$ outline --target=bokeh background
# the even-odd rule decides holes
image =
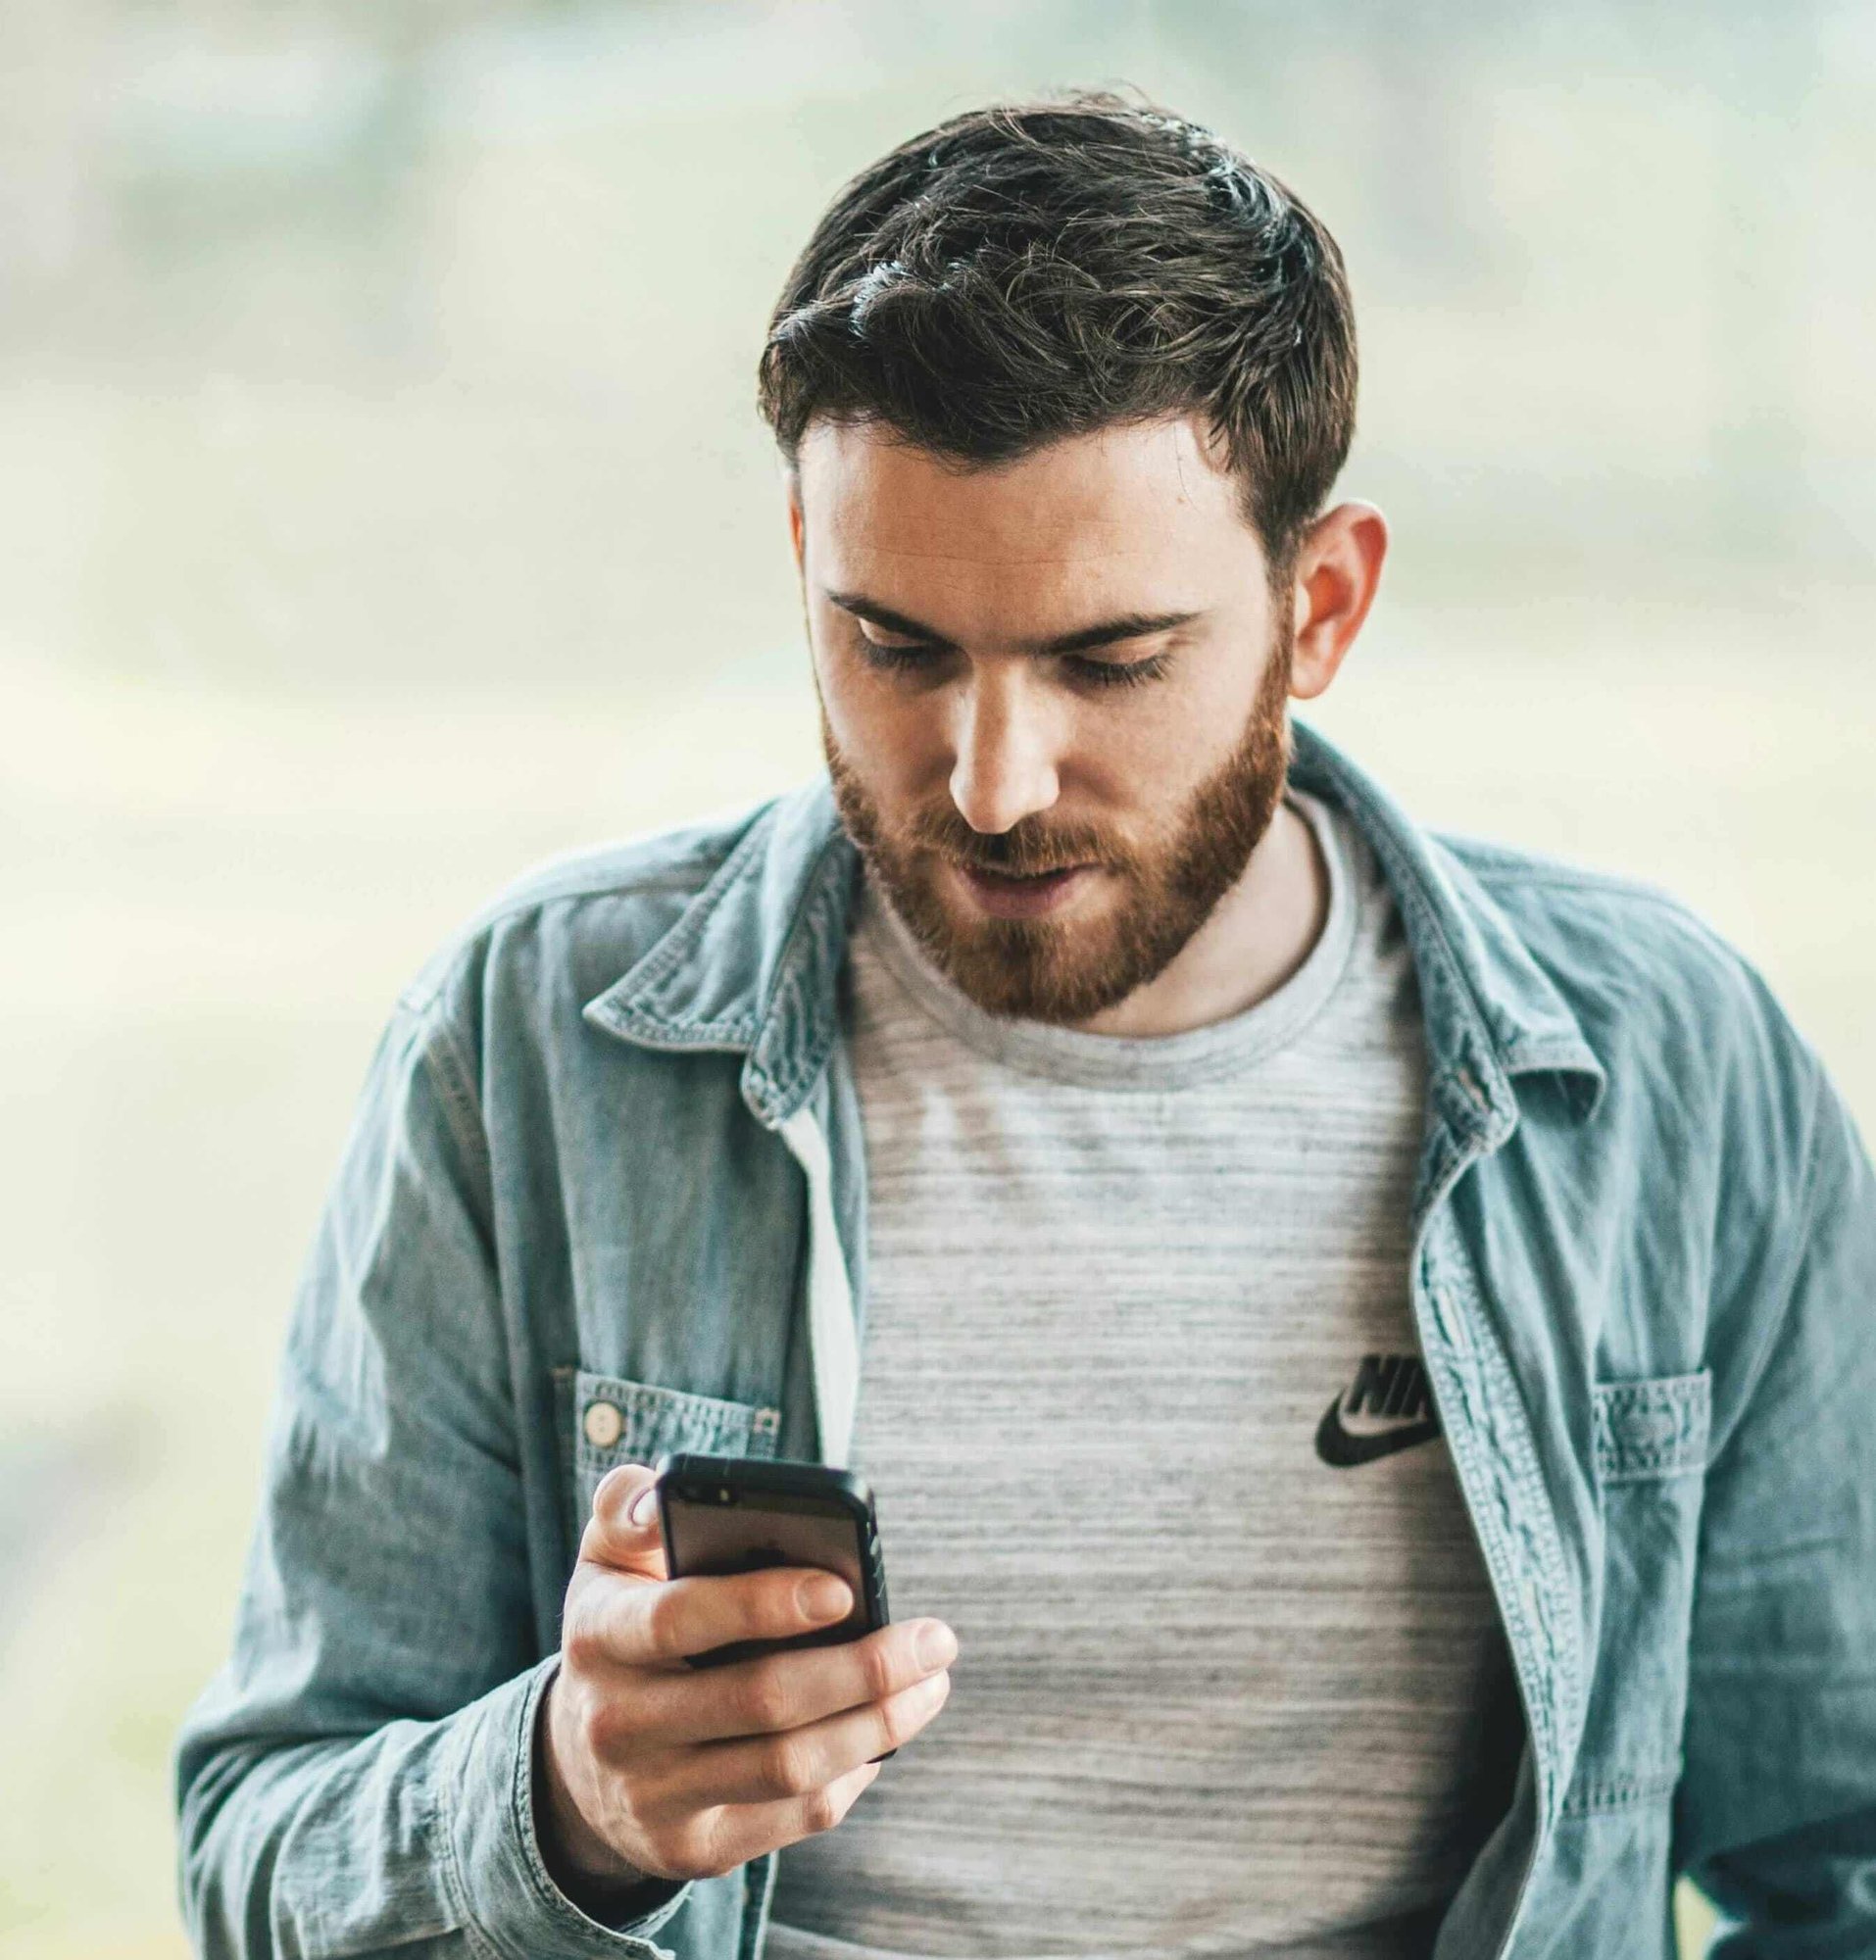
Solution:
[[[1539,846],[1672,886],[1756,959],[1873,1127],[1871,519],[1876,478],[1870,185],[1876,13],[1828,0],[1234,4],[418,4],[418,0],[6,0],[0,15],[0,1956],[179,1955],[166,1769],[176,1719],[224,1648],[283,1317],[374,1035],[403,980],[491,890],[546,855],[747,801],[796,781],[818,760],[793,571],[752,371],[768,307],[805,233],[841,180],[891,143],[985,97],[1065,82],[1131,83],[1223,129],[1299,188],[1345,245],[1363,337],[1361,431],[1343,485],[1383,505],[1396,530],[1383,595],[1333,693],[1309,711],[1431,823]],[[1690,1953],[1709,1920],[1682,1893]]]

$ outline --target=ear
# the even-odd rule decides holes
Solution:
[[[1296,638],[1290,692],[1295,699],[1313,699],[1326,691],[1366,616],[1377,591],[1389,538],[1387,520],[1375,505],[1351,500],[1323,514],[1310,526],[1300,549],[1295,575]]]

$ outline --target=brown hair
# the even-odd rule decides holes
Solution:
[[[1201,411],[1244,489],[1243,514],[1259,535],[1273,571],[1287,577],[1301,534],[1324,504],[1353,439],[1357,374],[1354,318],[1341,254],[1328,231],[1285,185],[1207,129],[1111,91],[1071,90],[1059,99],[998,104],[958,115],[888,152],[841,188],[793,267],[774,311],[759,369],[759,406],[791,468],[812,418],[883,423],[913,444],[967,466],[1012,460],[1051,440],[1113,423]]]

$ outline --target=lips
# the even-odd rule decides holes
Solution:
[[[958,874],[978,906],[995,916],[1012,918],[1037,916],[1057,908],[1095,872],[1095,865],[1070,865],[1039,874],[1015,875],[970,866],[957,865]]]

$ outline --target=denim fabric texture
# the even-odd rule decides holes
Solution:
[[[739,817],[560,860],[511,889],[436,955],[401,998],[377,1047],[293,1310],[231,1655],[188,1715],[175,1758],[183,1909],[203,1955],[757,1958],[775,1858],[678,1886],[625,1924],[598,1924],[554,1887],[532,1832],[531,1738],[586,1505],[607,1467],[675,1448],[845,1461],[865,1298],[864,1157],[836,998],[858,863],[823,778]],[[1876,1173],[1845,1104],[1753,968],[1687,908],[1654,888],[1416,826],[1346,755],[1297,721],[1291,781],[1347,808],[1372,843],[1400,903],[1419,977],[1430,1066],[1409,1284],[1427,1374],[1514,1657],[1529,1735],[1512,1802],[1445,1916],[1436,1960],[1672,1960],[1671,1884],[1684,1871],[1722,1908],[1719,1960],[1876,1954]]]

